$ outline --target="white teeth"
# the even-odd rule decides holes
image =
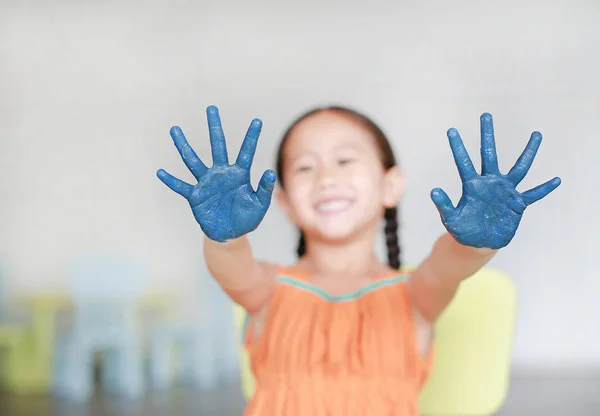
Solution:
[[[342,210],[346,208],[350,205],[350,201],[346,200],[334,200],[336,201],[331,201],[322,203],[317,205],[316,210],[322,212],[331,212],[338,211]]]

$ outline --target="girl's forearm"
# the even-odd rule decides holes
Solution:
[[[217,242],[205,237],[204,242],[204,255],[208,269],[211,274],[223,288],[228,291],[242,291],[253,286],[260,277],[257,272],[258,262],[254,259],[251,246],[247,237],[242,235],[242,237],[222,243]]]
[[[450,234],[446,233],[437,240],[430,254],[416,270],[410,274],[409,289],[414,305],[424,318],[430,321],[435,321],[453,298],[460,283],[480,269],[493,258],[497,251],[492,249],[468,247],[457,242]]]
[[[478,248],[466,246],[459,243],[447,232],[437,240],[427,261],[427,265],[434,283],[441,286],[456,285],[476,272],[491,260],[497,252],[497,250],[486,248]]]

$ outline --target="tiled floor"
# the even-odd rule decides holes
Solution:
[[[227,386],[216,390],[200,392],[189,388],[178,388],[170,392],[149,394],[146,398],[138,403],[130,403],[98,395],[87,405],[74,405],[44,397],[19,397],[4,395],[0,396],[0,416],[135,416],[139,415],[146,416],[241,416],[244,404],[238,386]],[[497,416],[589,416],[600,415],[600,374],[596,376],[567,376],[551,378],[547,377],[515,377],[511,385],[511,390],[506,404]]]

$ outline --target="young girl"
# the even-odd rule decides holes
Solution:
[[[541,134],[534,132],[522,155],[507,175],[499,173],[491,114],[481,116],[481,140],[482,172],[478,175],[455,128],[447,133],[463,185],[463,195],[456,208],[441,188],[430,193],[448,232],[438,239],[428,257],[411,273],[400,272],[396,209],[404,187],[404,178],[383,132],[368,118],[352,110],[338,107],[321,108],[308,112],[293,123],[282,138],[276,165],[281,186],[276,197],[287,216],[301,231],[296,265],[282,266],[254,259],[246,234],[256,229],[269,207],[276,177],[273,171],[264,172],[256,191],[251,188],[249,172],[262,124],[257,118],[251,124],[235,164],[229,166],[225,140],[217,107],[207,108],[213,166],[208,169],[194,152],[177,126],[170,133],[184,162],[199,182],[195,185],[186,184],[160,169],[157,175],[167,186],[187,199],[205,235],[204,254],[210,272],[231,298],[247,310],[249,318],[245,340],[256,381],[256,390],[245,415],[312,415],[417,415],[417,397],[432,364],[433,324],[453,297],[460,283],[487,263],[501,247],[508,245],[515,233],[526,206],[546,196],[561,183],[559,177],[521,194],[514,188],[525,177],[541,142]],[[388,264],[381,263],[374,253],[374,243],[383,218],[388,249]]]

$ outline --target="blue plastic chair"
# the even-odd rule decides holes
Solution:
[[[166,322],[154,327],[150,335],[148,368],[149,372],[149,381],[152,387],[157,390],[164,390],[173,386],[176,381],[182,381],[193,384],[201,388],[209,387],[210,380],[214,377],[214,352],[212,336],[201,324],[177,322]]]
[[[140,397],[144,390],[143,367],[143,348],[141,334],[141,326],[137,311],[137,301],[142,294],[145,284],[145,269],[139,264],[130,260],[107,256],[93,255],[79,256],[70,266],[69,290],[74,302],[74,320],[71,330],[58,340],[54,365],[55,393],[72,401],[84,402],[93,395],[94,379],[94,357],[96,352],[102,352],[102,384],[105,390],[133,399]]]
[[[235,339],[236,335],[230,323],[232,319],[223,319],[214,323],[206,322],[206,317],[198,317],[198,323],[166,323],[155,328],[150,339],[149,352],[149,379],[153,389],[162,390],[172,387],[176,381],[182,381],[202,389],[210,389],[222,383],[231,383],[238,379],[237,350]]]
[[[193,320],[163,322],[153,328],[149,341],[149,381],[154,389],[161,390],[169,388],[177,381],[183,381],[202,389],[210,389],[221,383],[228,383],[237,380],[239,372],[237,358],[236,334],[232,324],[231,302],[211,276],[206,271],[200,277],[200,287],[202,294],[201,311]]]

